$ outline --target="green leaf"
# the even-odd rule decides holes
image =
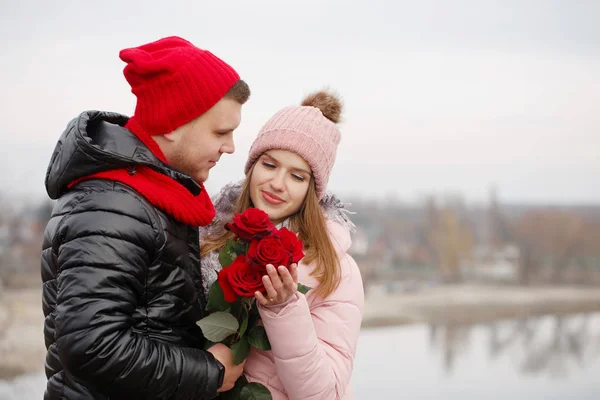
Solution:
[[[213,342],[220,342],[232,334],[237,333],[239,326],[237,319],[231,314],[223,312],[216,312],[196,322],[197,324],[201,328],[205,338]]]
[[[210,289],[209,294],[206,310],[211,311],[221,311],[225,312],[229,309],[230,305],[229,303],[225,301],[223,291],[219,284],[217,279],[212,285]]]
[[[238,365],[244,361],[247,357],[249,353],[250,347],[249,343],[246,337],[242,337],[239,341],[230,346],[233,354],[234,364]]]
[[[241,301],[239,297],[238,297],[235,302],[231,303],[229,303],[230,307],[230,314],[231,314],[235,316],[239,316],[243,312],[244,308]]]
[[[297,290],[303,294],[305,294],[309,291],[313,289],[312,288],[308,286],[304,285],[300,283],[298,283],[298,288]]]
[[[235,383],[233,388],[228,391],[219,393],[216,399],[225,400],[239,400],[241,391],[248,383],[248,381],[243,374]]]
[[[271,350],[271,346],[267,335],[265,330],[263,326],[254,326],[249,332],[247,337],[250,344],[257,349],[266,351]]]
[[[255,303],[250,307],[249,311],[250,317],[251,315],[251,322],[250,320],[251,324],[254,316],[256,319],[260,319],[260,314],[257,306],[254,306],[257,304]]]
[[[247,298],[238,298],[236,302],[231,304],[231,315],[237,315],[238,321],[240,321],[240,327],[238,331],[239,333],[239,338],[243,337],[247,332],[249,326],[250,319],[251,303],[249,303]]]
[[[243,337],[245,333],[248,326],[249,318],[249,317],[248,313],[245,313],[245,316],[243,320],[242,321],[239,332],[240,337]]]
[[[221,250],[219,254],[219,260],[220,264],[224,267],[229,266],[240,254],[245,254],[247,250],[247,245],[243,242],[235,241],[228,239],[226,244]]]
[[[240,241],[236,241],[228,240],[230,247],[231,245],[231,250],[238,255],[246,254],[248,246],[248,244],[244,242]]]
[[[219,262],[224,268],[230,265],[234,261],[237,256],[237,254],[232,250],[231,246],[227,245],[223,247],[219,253]]]
[[[271,394],[267,388],[263,385],[259,383],[253,382],[247,385],[241,390],[240,397],[241,400],[272,400]]]

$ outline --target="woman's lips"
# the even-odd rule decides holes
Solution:
[[[271,193],[266,191],[262,191],[261,193],[264,200],[270,204],[275,205],[281,204],[285,201]]]

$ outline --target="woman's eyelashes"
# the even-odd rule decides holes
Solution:
[[[291,175],[294,180],[298,182],[303,182],[306,180],[303,176],[298,174],[292,173]],[[264,167],[271,170],[276,168],[276,165],[267,161],[263,161],[262,164]]]
[[[305,178],[303,176],[295,174],[292,174],[292,176],[296,181],[300,182],[304,182],[305,180]]]

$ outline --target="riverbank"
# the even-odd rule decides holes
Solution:
[[[43,315],[41,301],[41,288],[27,288],[25,289],[5,289],[0,295],[0,379],[9,379],[30,372],[42,371],[44,366],[45,350],[43,335]]]
[[[600,288],[564,287],[519,287],[464,284],[426,287],[413,292],[390,294],[371,292],[366,299],[363,329],[392,325],[430,323],[474,324],[503,319],[554,314],[567,314],[600,311]],[[2,292],[0,304],[0,379],[11,379],[23,374],[42,371],[44,363],[45,351],[43,339],[43,319],[40,288],[6,290]]]
[[[539,287],[521,287],[497,285],[461,284],[428,287],[414,292],[389,294],[383,293],[371,293],[366,299],[363,328],[403,324],[428,323],[442,324],[446,323],[461,324],[475,324],[510,318],[521,318],[551,314],[567,314],[600,311],[600,287],[559,287],[555,286]]]

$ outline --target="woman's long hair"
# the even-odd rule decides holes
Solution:
[[[302,262],[308,265],[316,260],[316,267],[311,273],[320,283],[315,292],[323,298],[329,296],[339,285],[341,278],[341,267],[339,257],[335,248],[330,239],[326,225],[326,220],[320,207],[316,192],[315,179],[311,179],[307,194],[299,211],[291,216],[289,225],[290,229],[298,234],[299,239],[303,242],[305,256]],[[204,239],[201,245],[201,256],[224,247],[228,239],[234,239],[234,234],[224,229],[224,224],[228,221],[219,221],[223,226],[215,234]],[[256,163],[248,172],[235,208],[234,213],[240,213],[253,206],[250,197],[250,179]]]

